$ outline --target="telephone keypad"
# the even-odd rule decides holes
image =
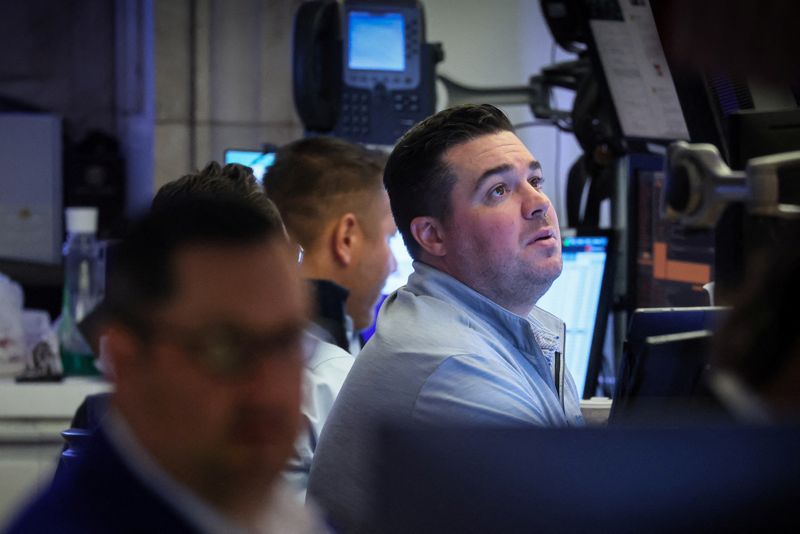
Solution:
[[[341,121],[341,129],[345,134],[354,135],[366,135],[369,131],[370,115],[369,111],[370,93],[367,91],[351,91],[342,92]]]

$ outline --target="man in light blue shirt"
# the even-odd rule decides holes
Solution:
[[[309,482],[309,494],[330,513],[334,523],[348,533],[369,530],[370,514],[375,512],[371,466],[377,457],[375,428],[381,421],[438,425],[557,426],[582,424],[577,390],[564,364],[564,322],[534,306],[562,271],[561,244],[557,216],[542,188],[542,167],[514,133],[509,120],[493,105],[466,105],[445,110],[416,125],[398,142],[387,163],[384,178],[397,226],[415,263],[407,285],[389,296],[379,315],[375,337],[363,349],[340,393],[317,448]]]

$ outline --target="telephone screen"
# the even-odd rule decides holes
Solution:
[[[406,70],[405,53],[405,22],[403,16],[398,13],[374,13],[359,11],[350,11],[349,16],[349,50],[348,65],[349,69],[392,71],[402,71]]]

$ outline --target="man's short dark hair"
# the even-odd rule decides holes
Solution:
[[[479,137],[504,131],[513,131],[513,127],[507,117],[497,108],[489,104],[478,105],[468,104],[444,110],[420,122],[410,129],[398,142],[388,159],[384,173],[384,183],[389,195],[393,216],[411,256],[416,259],[420,251],[420,246],[411,234],[410,227],[411,221],[417,216],[431,216],[443,221],[449,217],[451,208],[449,197],[456,179],[441,156],[451,148]]]
[[[235,193],[227,192],[194,192],[190,195],[179,195],[171,199],[167,209],[152,209],[131,224],[125,238],[115,247],[113,262],[102,307],[104,316],[108,319],[126,324],[142,334],[147,332],[151,313],[174,295],[176,286],[174,261],[177,253],[195,245],[230,247],[256,245],[275,239],[283,240],[283,228],[254,203]]]
[[[274,203],[267,197],[254,175],[250,167],[238,164],[228,164],[223,167],[217,161],[211,161],[200,171],[185,175],[178,179],[164,185],[159,189],[152,202],[151,209],[155,210],[166,209],[177,200],[198,194],[229,194],[238,195],[251,202],[262,210],[274,223],[282,227],[283,223],[278,210]]]
[[[310,248],[321,233],[325,224],[332,219],[350,211],[362,214],[372,205],[372,195],[383,190],[381,177],[386,158],[384,154],[341,139],[319,136],[296,141],[279,148],[274,164],[268,169],[265,181],[267,193],[277,206],[286,225],[289,234],[305,248]]]

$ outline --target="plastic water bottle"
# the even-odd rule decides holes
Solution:
[[[63,248],[64,281],[62,308],[58,331],[60,351],[64,375],[99,375],[90,346],[78,329],[78,324],[94,307],[102,297],[103,289],[101,285],[103,277],[99,270],[98,256],[100,249],[96,237],[98,208],[88,207],[78,207],[65,209],[66,226],[68,235]]]

